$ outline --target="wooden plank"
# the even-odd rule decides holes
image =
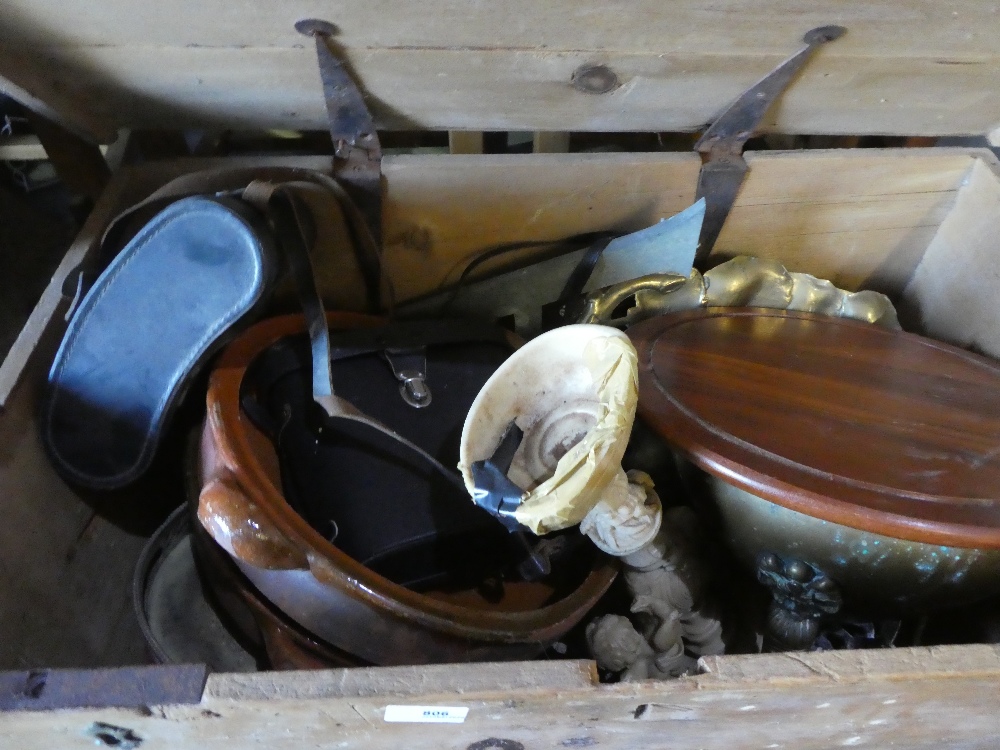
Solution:
[[[897,298],[908,282],[938,227],[953,209],[958,190],[975,162],[968,153],[944,149],[917,152],[918,161],[910,160],[913,152],[901,149],[877,153],[834,149],[827,151],[809,151],[810,162],[798,161],[802,152],[750,154],[751,170],[716,247],[719,255],[749,254],[783,261],[790,270],[811,273],[847,289],[874,288]]]
[[[18,102],[30,110],[59,125],[89,143],[106,143],[114,140],[114,132],[107,117],[91,111],[91,106],[77,97],[73,89],[48,80],[40,80],[38,74],[39,66],[37,59],[34,65],[15,65],[9,70],[4,67],[3,55],[0,56],[0,92]]]
[[[383,129],[638,131],[682,131],[699,129],[745,89],[781,61],[782,55],[724,55],[599,53],[624,85],[604,95],[581,94],[569,85],[573,72],[596,56],[589,50],[558,53],[501,50],[379,49],[362,51],[350,61],[362,80],[378,126]],[[94,115],[110,128],[322,129],[327,125],[313,57],[308,49],[259,48],[141,48],[121,47],[62,49],[54,63],[46,59],[43,72],[37,51],[0,48],[0,64],[35,76],[41,91],[51,94],[71,83],[87,93]],[[974,61],[955,65],[910,58],[838,58],[832,61],[818,57],[764,121],[760,130],[792,133],[861,134],[907,133],[921,135],[974,134],[992,130],[1000,123],[1000,103],[988,93],[1000,69],[993,61]]]
[[[145,644],[131,609],[131,571],[146,540],[124,531],[83,502],[54,473],[43,450],[37,424],[38,402],[46,368],[42,358],[36,360],[30,377],[14,399],[5,404],[0,421],[0,493],[4,500],[4,522],[0,527],[0,621],[0,669],[29,668],[40,666],[77,667],[107,666],[145,659]],[[49,335],[42,348],[51,356],[57,343]]]
[[[84,745],[95,721],[132,731],[146,749],[264,747],[276,750],[306,747],[436,750],[440,748],[524,750],[558,747],[598,747],[613,750],[662,748],[720,750],[851,747],[938,748],[991,748],[1000,740],[1000,714],[983,709],[983,696],[992,695],[1000,679],[1000,657],[993,646],[959,646],[935,648],[722,657],[708,661],[709,673],[676,681],[596,685],[590,662],[522,663],[245,675],[210,675],[203,701],[196,706],[154,706],[138,710],[92,709],[10,713],[0,717],[0,742],[26,750]],[[465,723],[425,725],[385,723],[387,705],[440,705],[469,707]]]
[[[36,136],[26,135],[22,136],[13,136],[0,139],[0,159],[12,161],[22,161],[45,160],[47,156],[45,150]]]
[[[454,154],[483,154],[484,135],[482,131],[449,131],[449,153]]]
[[[521,241],[560,239],[576,234],[607,229],[635,230],[682,210],[693,201],[699,161],[694,154],[529,154],[452,157],[398,157],[384,163],[387,188],[385,207],[385,261],[395,281],[398,298],[402,301],[455,281],[468,260],[489,247]],[[508,263],[531,253],[508,253],[502,260]]]
[[[94,201],[98,200],[107,185],[110,175],[110,169],[98,145],[87,140],[37,113],[31,112],[28,116],[29,122],[46,151],[47,156],[62,181],[70,191],[87,197]]]
[[[1000,254],[997,249],[997,239],[1000,234],[1000,166],[992,153],[984,150],[959,192],[954,209],[937,231],[904,294],[904,317],[913,326],[922,328],[931,336],[1000,357],[1000,310],[996,304],[996,291],[1000,286]]]
[[[121,45],[124,40],[144,47],[283,47],[308,46],[292,27],[296,19],[320,17],[338,25],[337,41],[347,48],[546,49],[554,53],[576,50],[624,51],[652,53],[683,52],[716,55],[734,51],[785,54],[809,28],[830,24],[844,24],[851,33],[836,45],[838,55],[848,56],[941,58],[953,54],[962,60],[996,57],[995,37],[1000,21],[990,3],[941,4],[932,0],[768,0],[764,3],[740,0],[708,5],[702,0],[675,0],[667,13],[656,0],[631,0],[534,3],[530,0],[508,0],[471,7],[461,0],[429,0],[416,6],[396,0],[361,2],[354,0],[285,0],[280,3],[177,0],[151,7],[127,6],[119,2],[93,6],[84,0],[7,0],[0,42],[47,50],[76,45],[94,47]]]
[[[543,131],[534,133],[533,138],[533,153],[565,153],[569,151],[570,137],[570,133],[563,131]]]
[[[989,95],[1000,70],[1000,56],[993,41],[1000,33],[1000,17],[984,2],[954,7],[931,0],[816,2],[805,0],[772,0],[764,7],[750,0],[734,0],[708,7],[700,0],[679,0],[666,13],[656,0],[539,4],[521,0],[471,6],[452,0],[433,0],[428,4],[339,2],[332,6],[311,0],[270,3],[178,0],[155,7],[88,3],[84,0],[10,0],[0,35],[0,69],[18,72],[21,87],[36,98],[75,99],[107,126],[154,127],[323,128],[325,116],[311,46],[291,28],[298,18],[320,15],[334,21],[342,32],[336,37],[369,93],[382,128],[549,130],[689,130],[699,128],[740,92],[796,48],[806,29],[835,22],[850,28],[846,37],[820,52],[764,127],[788,133],[937,135],[983,133],[1000,127],[1000,100]],[[581,94],[568,84],[575,68],[596,62],[612,67],[623,85],[606,95]]]
[[[0,160],[13,161],[32,161],[47,160],[48,156],[37,136],[31,135],[23,135],[0,138]],[[100,145],[99,149],[102,154],[108,154],[110,146]]]
[[[485,156],[474,159],[399,157],[386,164],[386,261],[395,279],[400,300],[415,296],[455,280],[470,258],[492,246],[525,240],[554,239],[603,229],[634,230],[683,209],[693,201],[699,161],[693,154],[554,154],[526,156]],[[751,171],[717,247],[725,254],[748,253],[781,260],[794,270],[821,275],[849,288],[874,287],[897,295],[909,279],[931,237],[952,206],[957,189],[974,162],[967,152],[943,149],[850,152],[843,150],[749,154]]]

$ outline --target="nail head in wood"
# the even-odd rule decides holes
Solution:
[[[809,45],[829,42],[840,38],[847,32],[847,28],[837,25],[830,25],[812,29],[805,34],[803,38],[804,42]]]
[[[618,78],[614,71],[605,65],[595,65],[587,64],[577,68],[572,75],[571,83],[575,89],[584,93],[595,94],[602,94],[607,93],[619,87],[620,83]]]
[[[334,24],[323,20],[309,18],[311,19],[301,19],[295,23],[295,28],[298,33],[308,36],[334,36],[337,32],[337,28]]]

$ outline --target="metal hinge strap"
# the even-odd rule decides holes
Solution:
[[[363,215],[377,245],[381,246],[382,200],[381,177],[382,151],[374,120],[357,81],[353,78],[346,65],[331,49],[331,39],[337,31],[332,23],[317,19],[304,19],[295,23],[297,32],[314,38],[320,75],[322,80],[330,133],[334,148],[334,173],[343,183]]]
[[[742,155],[744,145],[758,127],[769,109],[788,87],[803,66],[819,46],[839,38],[847,31],[843,26],[823,26],[807,32],[803,39],[806,46],[780,64],[757,83],[746,91],[713,122],[693,148],[703,156],[703,164],[699,177],[697,197],[706,199],[706,210],[694,266],[702,271],[706,270],[706,263],[734,203],[749,167]]]

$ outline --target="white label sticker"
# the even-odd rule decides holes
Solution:
[[[469,711],[468,707],[432,706],[418,706],[388,705],[385,710],[384,721],[389,722],[432,723],[463,723]]]

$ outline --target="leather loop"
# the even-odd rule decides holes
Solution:
[[[314,400],[322,406],[327,398],[333,395],[332,375],[330,361],[330,343],[325,311],[316,282],[303,228],[307,211],[293,192],[283,187],[276,187],[268,192],[268,211],[272,218],[279,243],[283,249],[288,270],[294,281],[302,310],[307,322],[312,354],[312,388]],[[250,185],[257,192],[256,183]]]

